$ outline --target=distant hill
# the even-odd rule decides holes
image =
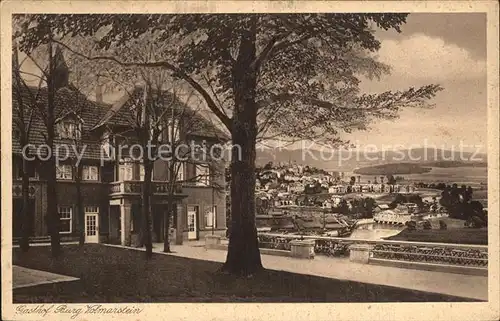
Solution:
[[[326,170],[349,171],[359,168],[392,163],[414,163],[432,167],[480,166],[481,167],[487,166],[487,155],[468,152],[453,151],[440,149],[426,148],[415,148],[406,150],[371,152],[359,152],[351,150],[326,150],[311,149],[307,150],[297,149],[257,149],[257,164],[262,166],[270,162],[276,163],[283,162],[288,162],[312,166]]]
[[[488,167],[487,162],[482,162],[484,161],[478,162],[473,162],[453,161],[436,161],[432,162],[426,162],[425,164],[426,166],[435,167],[447,168],[456,167]]]
[[[430,172],[433,169],[429,167],[422,167],[421,165],[413,163],[392,163],[388,164],[378,165],[356,169],[355,168],[354,173],[364,175],[375,175],[408,174],[418,174]]]

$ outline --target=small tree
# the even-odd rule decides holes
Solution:
[[[40,119],[45,127],[44,131],[40,133],[43,137],[45,144],[53,151],[55,146],[54,142],[55,136],[55,126],[58,109],[57,110],[58,91],[64,84],[64,80],[61,76],[60,72],[59,55],[60,49],[54,47],[52,40],[50,23],[43,23],[39,26],[45,35],[49,38],[46,44],[25,52],[27,58],[31,60],[36,67],[38,74],[29,74],[39,79],[39,90],[35,90],[35,93],[31,92],[32,88],[25,88],[29,93],[28,95],[33,112],[29,112],[30,116],[24,114],[25,110],[24,101],[19,107],[17,111],[23,113],[18,123],[18,127],[23,127],[21,135],[23,140],[21,144],[24,148],[29,141],[29,133],[27,125],[30,123],[29,119],[36,117]],[[60,244],[60,220],[57,207],[56,178],[56,162],[54,153],[50,152],[47,159],[43,165],[45,178],[47,183],[47,225],[51,239],[51,250],[54,257],[58,257],[61,251]],[[18,66],[14,69],[17,73],[14,78],[16,90],[24,86],[20,76],[21,72],[19,68],[19,64],[15,62]],[[15,31],[14,38],[16,40],[24,35],[22,30]],[[27,180],[23,178],[25,187],[29,185],[29,178]],[[26,249],[26,235],[21,245]],[[18,20],[22,23],[30,22],[22,19],[22,17]],[[23,229],[28,228],[28,223],[25,222]],[[28,163],[24,160],[23,168]]]
[[[14,39],[12,67],[13,93],[13,127],[17,133],[17,139],[19,144],[22,149],[29,143],[32,135],[32,126],[37,107],[42,89],[43,79],[37,76],[38,80],[38,85],[34,88],[30,88],[23,76],[22,64],[19,60],[19,53]],[[22,158],[22,164],[21,168],[22,178],[22,196],[23,204],[22,209],[23,213],[22,220],[22,236],[20,246],[23,251],[29,251],[29,240],[31,224],[29,212],[29,177],[28,168],[29,164],[27,159],[30,155],[30,149],[25,149]]]

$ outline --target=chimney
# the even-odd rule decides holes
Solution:
[[[104,102],[103,101],[102,85],[99,79],[99,74],[97,77],[96,93],[95,91],[96,97],[96,102],[100,103]]]

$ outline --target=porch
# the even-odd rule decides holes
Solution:
[[[109,192],[109,225],[108,243],[113,244],[119,244],[129,246],[137,246],[140,242],[140,228],[142,225],[142,216],[141,198],[143,185],[143,181],[120,181],[110,183]],[[163,242],[165,233],[165,219],[167,212],[167,204],[170,197],[167,186],[168,182],[163,182],[153,181],[151,188],[152,192],[151,205],[152,231],[152,242]],[[173,197],[173,210],[170,214],[170,222],[169,227],[175,231],[180,224],[178,222],[183,213],[182,201],[187,195],[182,194],[182,188],[179,184],[175,189]],[[182,229],[179,234],[175,232],[170,238],[176,242],[182,241]]]

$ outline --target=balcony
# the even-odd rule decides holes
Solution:
[[[109,184],[109,196],[113,197],[130,196],[140,196],[142,192],[143,181],[117,181]],[[168,196],[168,182],[162,181],[151,181],[151,194],[162,196],[160,195]],[[180,184],[176,184],[174,194],[182,194],[182,188]]]

